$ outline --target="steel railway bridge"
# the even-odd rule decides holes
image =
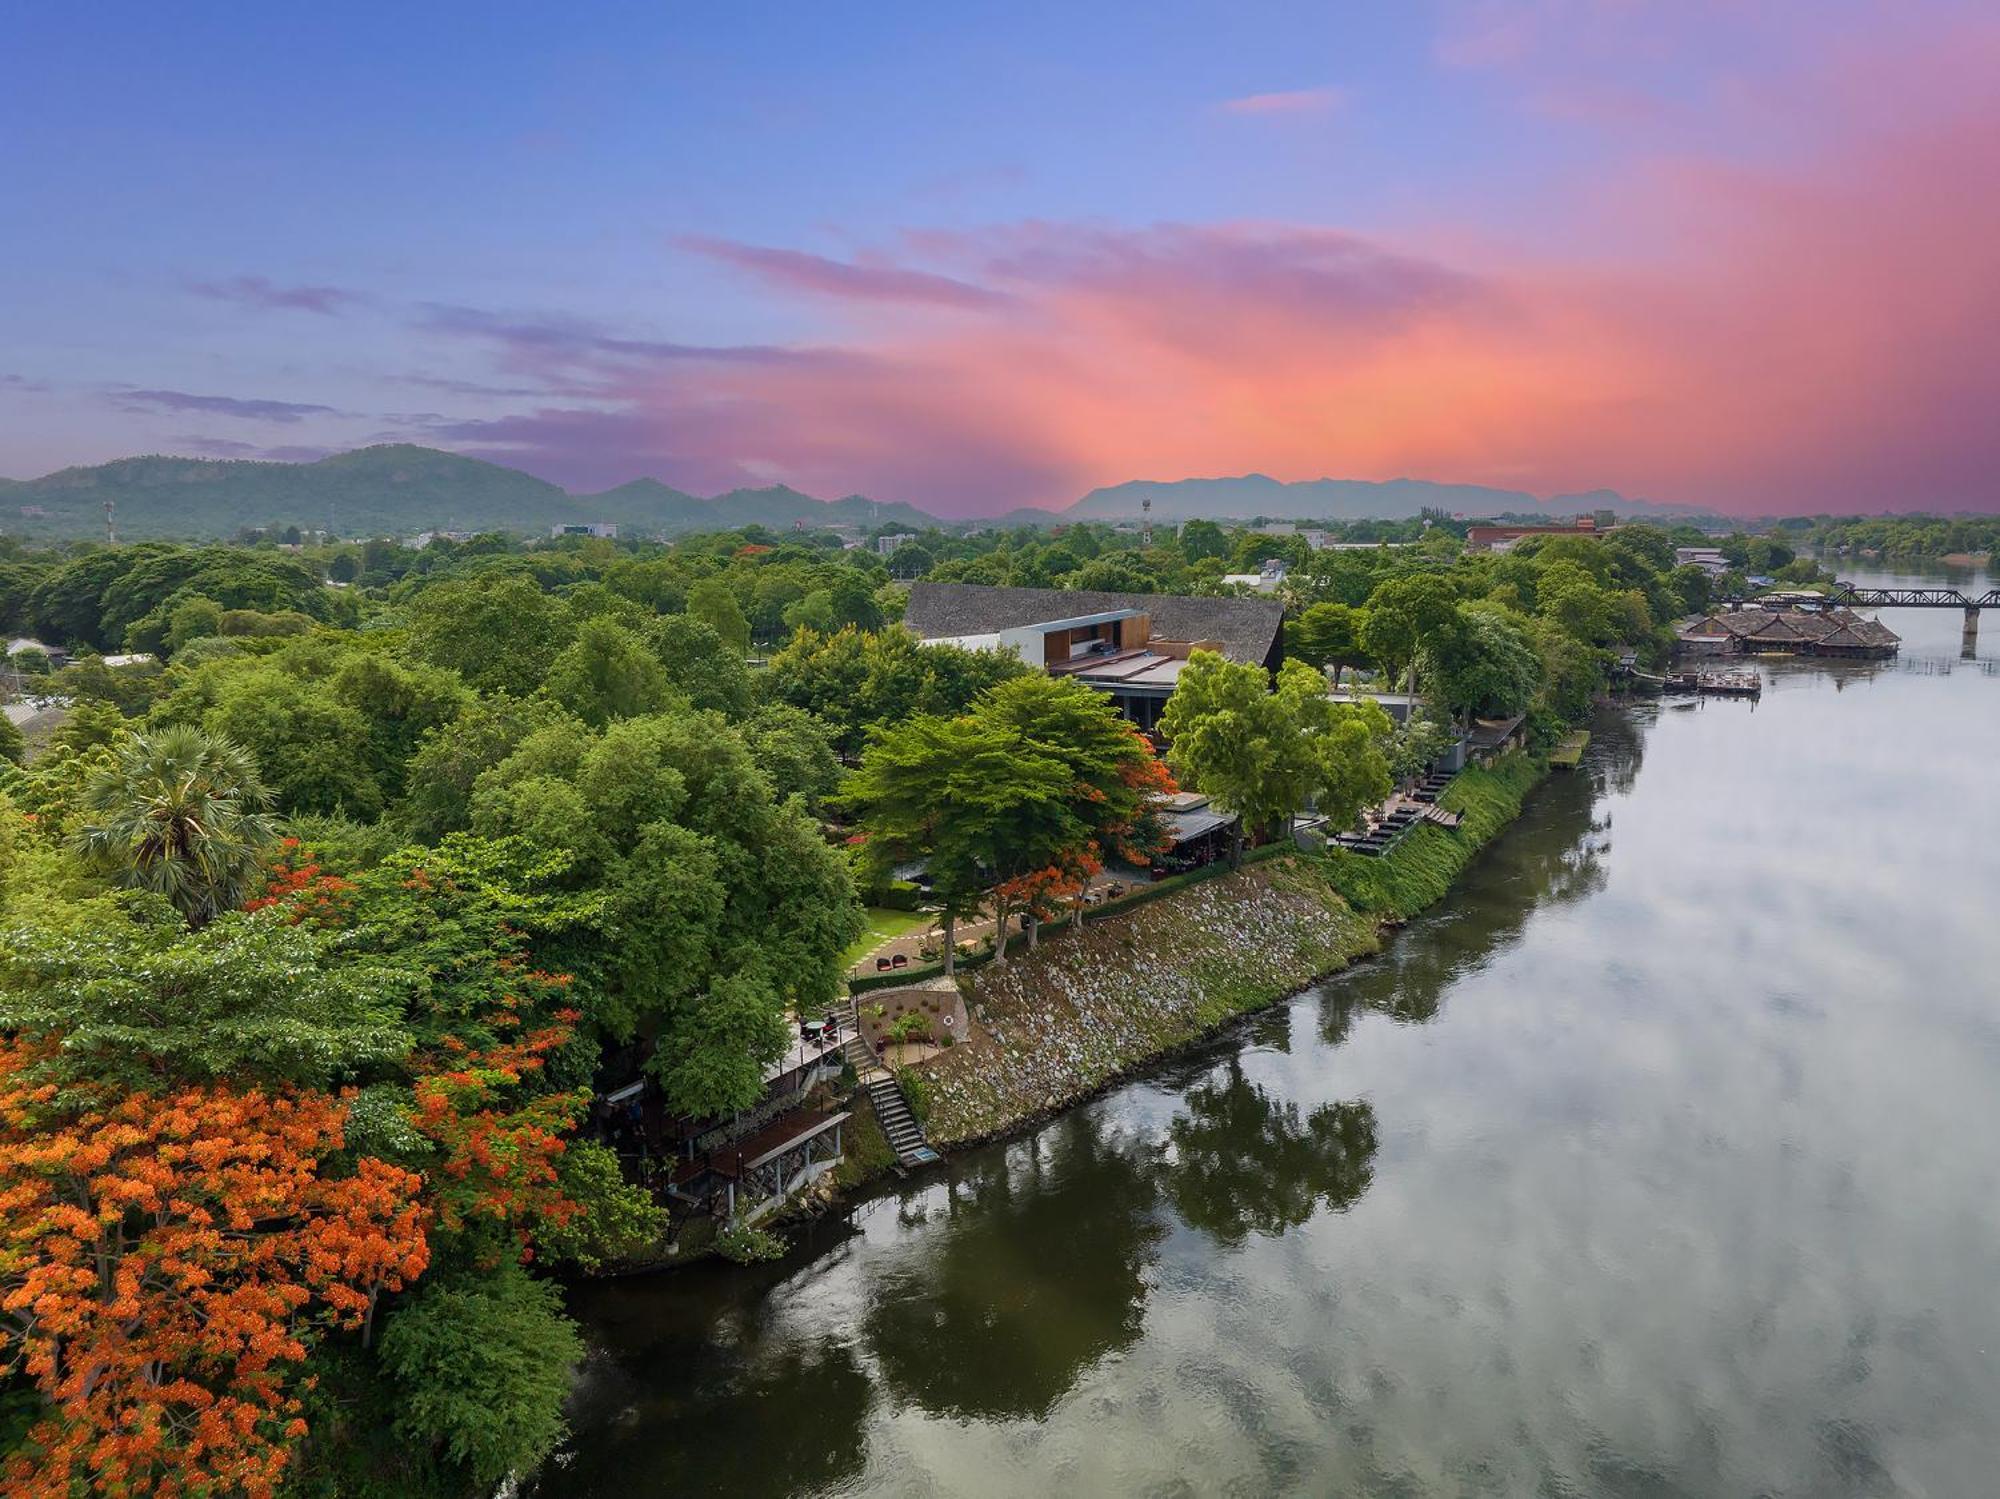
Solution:
[[[1731,606],[1782,603],[1785,607],[1803,609],[1850,608],[1921,608],[1960,609],[1965,614],[1960,654],[1967,659],[1976,656],[1979,615],[1984,608],[2000,608],[2000,587],[1972,596],[1954,587],[1865,587],[1837,580],[1826,593],[1793,592],[1767,595],[1760,599],[1734,598],[1723,601]]]

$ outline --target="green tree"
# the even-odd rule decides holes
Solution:
[[[1383,581],[1370,595],[1362,644],[1372,657],[1381,662],[1392,688],[1405,669],[1413,669],[1420,653],[1433,639],[1456,624],[1454,588],[1441,576],[1430,573],[1412,573]]]
[[[1142,865],[1160,850],[1164,841],[1155,808],[1155,796],[1171,786],[1147,742],[1115,709],[1108,697],[1072,680],[1035,674],[1008,680],[990,689],[975,706],[973,718],[1015,737],[1021,745],[1064,765],[1070,784],[1069,814],[1078,832],[1071,846],[1058,848],[1053,862],[1087,869],[1114,855]],[[1079,887],[1076,919],[1081,922],[1084,908]]]
[[[469,827],[472,791],[479,777],[502,762],[533,732],[569,720],[566,710],[544,699],[515,699],[503,693],[474,700],[460,716],[431,728],[410,759],[401,819],[414,839],[428,843]]]
[[[1386,795],[1390,785],[1385,749],[1394,727],[1377,704],[1338,704],[1328,696],[1320,674],[1302,662],[1286,662],[1275,691],[1267,690],[1260,666],[1230,663],[1217,653],[1199,650],[1192,655],[1160,724],[1170,743],[1168,760],[1178,774],[1265,837],[1288,831],[1293,815],[1315,804],[1338,825],[1350,824],[1359,808]],[[1243,829],[1239,825],[1233,857],[1240,860]]]
[[[688,591],[687,614],[714,631],[726,648],[740,657],[748,656],[751,640],[750,626],[735,592],[723,578],[709,577],[694,583]]]
[[[927,863],[934,896],[942,910],[947,971],[951,970],[955,922],[979,909],[981,890],[1048,866],[1083,834],[1070,805],[1075,786],[1065,765],[1001,723],[969,715],[953,719],[926,714],[875,732],[840,800],[853,812],[868,838],[863,855],[879,877],[898,864],[922,858]]]
[[[1160,591],[1161,580],[1155,572],[1140,562],[1125,555],[1103,557],[1085,564],[1064,580],[1064,587],[1074,590],[1151,593]]]
[[[380,1359],[402,1397],[395,1429],[406,1439],[429,1446],[463,1470],[484,1493],[513,1474],[526,1473],[551,1452],[566,1430],[562,1412],[571,1368],[583,1355],[583,1341],[562,1310],[558,1289],[531,1277],[518,1263],[506,1262],[493,1271],[448,1273],[428,1279],[389,1322],[381,1340]]]
[[[1458,627],[1435,634],[1423,651],[1430,696],[1450,714],[1501,717],[1524,713],[1531,707],[1543,682],[1543,664],[1525,630],[1526,621],[1503,607],[1489,602],[1458,606]]]
[[[1287,654],[1333,672],[1336,688],[1343,668],[1363,666],[1369,654],[1364,647],[1368,616],[1367,611],[1339,602],[1322,602],[1309,605],[1288,630]]]
[[[1232,862],[1240,862],[1245,823],[1258,831],[1273,828],[1303,801],[1302,786],[1310,776],[1305,747],[1295,722],[1269,688],[1267,675],[1259,665],[1232,663],[1215,651],[1193,651],[1162,716],[1159,729],[1169,742],[1168,761],[1183,782],[1200,790],[1239,817],[1232,850]]]
[[[583,621],[574,639],[552,663],[545,686],[546,694],[588,725],[600,727],[613,720],[658,712],[667,705],[671,691],[666,670],[642,637],[604,616]]]
[[[250,757],[236,744],[189,727],[175,727],[136,737],[85,782],[80,798],[84,824],[77,840],[82,856],[119,883],[164,895],[191,925],[201,926],[245,899],[264,851],[276,840],[275,827],[265,810],[270,799]]]
[[[777,801],[738,732],[713,713],[683,712],[614,722],[598,735],[574,721],[539,728],[475,782],[469,808],[473,830],[485,839],[516,839],[563,869],[559,884],[584,900],[590,914],[566,942],[545,945],[545,959],[577,974],[580,1006],[600,1036],[653,1042],[652,1066],[677,1109],[705,1116],[745,1107],[761,1094],[760,1067],[783,1051],[788,1009],[811,1014],[839,997],[844,951],[863,926],[845,862],[799,805]]]
[[[742,726],[744,740],[756,765],[778,795],[801,794],[808,808],[817,813],[839,786],[844,773],[828,726],[812,715],[782,702],[760,707]]]
[[[194,931],[101,901],[65,911],[60,920],[14,927],[0,944],[0,1028],[54,1042],[41,1069],[51,1082],[106,1081],[138,1091],[211,1083],[267,1087],[287,1082],[321,1088],[360,1067],[401,1057],[411,1044],[402,1015],[419,982],[418,975],[386,965],[358,966],[341,962],[339,936],[270,911],[228,912]]]
[[[676,614],[660,617],[650,628],[651,647],[663,666],[669,685],[698,709],[712,709],[738,719],[749,711],[753,697],[751,674],[741,651],[730,649],[712,627],[687,614]]]
[[[516,576],[490,580],[441,582],[422,589],[409,606],[411,647],[420,659],[457,672],[468,684],[481,691],[503,690],[524,697],[540,689],[554,661],[569,642],[574,629],[566,606],[527,578]]]
[[[1183,554],[1190,562],[1208,558],[1226,559],[1230,554],[1231,548],[1227,535],[1215,521],[1203,519],[1196,519],[1185,522],[1180,529],[1178,539]]]

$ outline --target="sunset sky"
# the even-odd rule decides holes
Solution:
[[[649,475],[698,492],[780,481],[828,497],[856,491],[956,516],[1067,503],[1100,483],[1261,472],[1287,479],[1425,477],[1554,492],[1598,488],[1743,512],[2000,508],[2000,27],[1992,5],[1828,0],[1485,0],[1435,4],[1174,4],[345,4],[19,5],[0,26],[0,474],[18,478],[137,452],[296,459],[380,441],[417,441],[507,463],[582,490]]]

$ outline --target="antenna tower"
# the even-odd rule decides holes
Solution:
[[[113,500],[107,499],[103,504],[108,544],[116,546],[117,541],[115,526],[115,504]]]

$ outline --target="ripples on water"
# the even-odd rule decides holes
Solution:
[[[2000,1489],[2000,984],[2000,823],[1993,800],[2000,692],[1986,663],[1956,663],[1958,615],[1901,612],[1905,660],[1887,665],[1775,663],[1762,701],[1645,706],[1601,718],[1583,771],[1552,779],[1452,898],[1370,963],[1018,1141],[970,1154],[860,1203],[775,1267],[708,1269],[583,1289],[574,1299],[596,1345],[577,1397],[574,1439],[535,1491],[543,1495],[786,1494],[1979,1495]]]

